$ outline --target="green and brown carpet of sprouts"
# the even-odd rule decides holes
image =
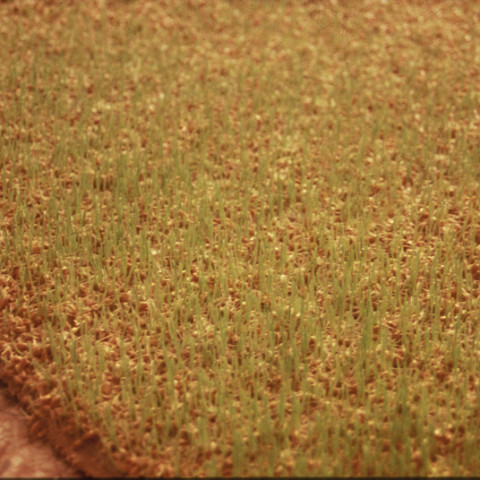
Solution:
[[[91,442],[125,473],[139,475],[473,475],[480,467],[479,335],[480,225],[479,185],[480,5],[470,2],[289,2],[191,1],[185,3],[136,1],[126,2],[3,2],[0,6],[1,50],[0,54],[1,268],[0,372],[33,414],[32,433],[51,435],[54,424],[78,438],[73,450]]]

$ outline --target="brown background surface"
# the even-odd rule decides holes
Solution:
[[[46,441],[31,438],[28,432],[28,425],[27,416],[9,394],[6,385],[0,381],[0,478],[60,477],[79,478],[83,476],[79,471],[71,467],[60,458]]]

